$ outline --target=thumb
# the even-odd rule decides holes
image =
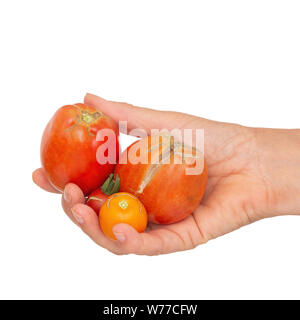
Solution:
[[[145,108],[137,107],[126,103],[109,101],[92,94],[87,93],[84,99],[84,103],[93,107],[107,115],[117,122],[122,121],[127,121],[127,130],[130,131],[134,129],[141,129],[146,131],[148,135],[151,133],[151,129],[166,129],[171,130],[174,128],[182,128],[185,123],[190,119],[195,117],[189,115],[175,112],[161,111]],[[120,132],[128,134],[123,128],[120,128]],[[130,134],[138,136],[138,130],[133,133],[129,133]]]

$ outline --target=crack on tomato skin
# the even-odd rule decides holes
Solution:
[[[65,127],[65,131],[69,131],[77,125],[76,121],[75,123],[70,126],[66,128]]]
[[[138,187],[137,192],[136,190],[135,194],[142,194],[147,185],[148,185],[157,172],[161,167],[163,165],[159,164],[151,164],[148,169],[139,186]]]
[[[129,187],[128,186],[129,193],[131,193],[135,195],[138,193],[133,189],[134,188]]]
[[[86,202],[87,203],[92,200],[101,201],[101,199],[97,197],[93,196],[92,196],[88,197],[88,198]]]
[[[72,129],[76,127],[79,123],[80,119],[78,115],[76,114],[75,116],[76,120],[75,118],[74,123],[70,126],[64,129],[65,131],[69,132],[70,136],[71,134]]]
[[[187,158],[198,159],[199,155],[199,151],[194,147],[185,146],[181,141],[177,140],[173,135],[164,134],[158,137],[149,137],[151,145],[147,150],[149,156],[150,153],[151,162],[148,166],[147,170],[138,186],[135,190],[131,190],[136,195],[142,194],[147,186],[152,180],[164,164],[169,164],[171,158],[174,158],[174,164],[179,164],[183,163],[187,164]],[[177,157],[175,161],[175,155],[180,156],[180,160]],[[152,142],[158,139],[156,144]],[[154,152],[158,151],[158,155]],[[155,163],[152,163],[154,159]],[[154,153],[152,157],[152,152]]]
[[[76,104],[71,105],[73,106],[80,111],[81,110],[79,106]]]
[[[159,158],[158,162],[160,163],[150,164],[144,176],[135,193],[136,194],[142,194],[144,190],[151,181],[165,162],[165,160],[170,160],[172,156],[173,156],[175,152],[175,148],[178,146],[178,142],[175,142],[175,139],[172,135],[170,138],[170,142],[167,146],[167,150],[162,150],[162,147],[167,144],[161,143],[160,143],[156,146],[154,146],[155,148],[159,148]],[[147,152],[151,151],[150,152],[154,150],[153,146],[147,150],[149,151]]]
[[[96,136],[96,134],[91,131],[91,128],[88,128],[88,134],[91,136]]]

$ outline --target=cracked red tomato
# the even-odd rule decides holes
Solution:
[[[106,179],[113,170],[115,165],[114,161],[118,158],[119,151],[118,134],[118,128],[116,123],[110,118],[104,115],[92,107],[79,103],[65,106],[58,109],[46,127],[42,138],[41,147],[41,161],[50,182],[57,190],[62,191],[67,183],[71,182],[77,184],[86,195],[100,186]],[[100,129],[107,129],[103,135],[99,135]]]
[[[102,186],[91,193],[89,195],[86,201],[86,204],[92,208],[96,213],[98,215],[101,208],[104,203],[109,196],[113,194],[118,192],[119,188],[120,180],[118,176],[118,175],[114,178],[114,174],[110,174],[109,176]]]
[[[202,200],[205,191],[207,180],[207,170],[203,155],[199,150],[184,145],[171,136],[162,134],[157,136],[148,137],[140,140],[132,144],[121,156],[115,170],[115,174],[118,174],[120,178],[120,191],[133,193],[144,205],[147,211],[149,220],[151,222],[162,224],[168,224],[180,221],[187,217],[195,210]]]

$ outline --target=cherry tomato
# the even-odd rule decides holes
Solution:
[[[119,151],[118,136],[118,128],[116,123],[110,118],[104,115],[95,109],[80,103],[64,106],[57,110],[53,117],[47,125],[42,138],[41,147],[41,161],[50,182],[57,190],[62,191],[67,183],[71,182],[77,184],[85,194],[87,194],[99,187],[113,170],[115,165],[112,161],[104,163],[104,155],[100,160],[98,151],[100,146],[106,147],[118,158]],[[114,138],[100,139],[96,136],[100,129],[111,129],[114,134]]]
[[[121,156],[115,170],[115,174],[118,174],[120,178],[120,191],[125,192],[130,192],[140,199],[147,211],[149,221],[160,224],[169,224],[182,220],[192,213],[197,207],[202,199],[205,191],[207,180],[207,169],[203,154],[194,148],[183,145],[172,137],[162,140],[156,136],[151,136],[133,143]],[[134,155],[139,158],[138,161],[133,161]],[[194,174],[188,174],[188,169],[194,172]]]
[[[86,204],[92,208],[97,214],[98,215],[101,208],[104,203],[109,196],[106,194],[99,188],[99,189],[94,190],[89,196],[86,202]]]
[[[99,188],[93,191],[89,196],[86,202],[86,204],[92,208],[97,214],[98,215],[101,208],[104,203],[109,196],[119,191],[119,188],[120,180],[117,174],[115,180],[112,173],[110,175],[104,183],[101,188]]]
[[[116,240],[112,230],[113,226],[119,223],[126,223],[130,225],[134,228],[139,232],[143,232],[146,228],[147,224],[147,214],[144,205],[133,195],[129,193],[124,192],[120,192],[109,196],[103,205],[100,210],[99,218],[100,226],[105,235],[112,239]]]

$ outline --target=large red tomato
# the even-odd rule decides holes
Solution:
[[[203,197],[207,181],[207,170],[203,154],[194,148],[185,146],[171,137],[162,141],[156,137],[148,137],[132,144],[121,156],[114,172],[120,176],[120,192],[129,192],[137,196],[144,205],[147,211],[150,222],[162,224],[167,224],[177,222],[185,218],[195,210]]]
[[[85,195],[99,187],[113,170],[115,165],[114,163],[103,163],[108,152],[113,153],[111,157],[117,159],[119,154],[118,131],[117,124],[111,119],[93,108],[78,102],[77,104],[64,106],[57,110],[53,117],[48,124],[43,135],[41,145],[41,161],[50,182],[57,190],[62,191],[67,183],[71,182],[77,184],[83,191]],[[111,129],[114,134],[101,140],[97,135],[100,129]],[[109,151],[103,152],[103,156],[101,161],[99,161],[99,153],[96,152],[102,144],[103,149],[107,146]]]

